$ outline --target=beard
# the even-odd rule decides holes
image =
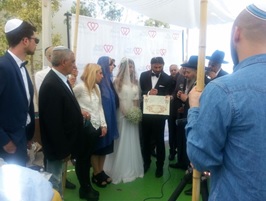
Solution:
[[[34,55],[35,50],[30,50],[29,48],[26,52],[27,55]]]

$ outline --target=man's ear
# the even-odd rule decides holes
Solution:
[[[240,39],[240,35],[241,31],[239,27],[236,26],[236,28],[235,26],[232,32],[232,36],[233,42],[234,44],[238,43]]]

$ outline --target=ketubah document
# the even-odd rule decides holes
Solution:
[[[166,96],[148,95],[143,95],[143,114],[163,115],[169,115],[170,103],[170,96]]]

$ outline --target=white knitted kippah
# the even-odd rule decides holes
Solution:
[[[5,33],[8,33],[16,29],[21,25],[23,21],[19,19],[11,19],[10,21],[9,19],[5,25],[5,28],[4,29]]]
[[[246,9],[249,13],[255,17],[260,19],[262,20],[266,20],[266,3],[255,3],[257,4],[252,4],[246,7]]]

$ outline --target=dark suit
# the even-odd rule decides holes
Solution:
[[[227,72],[222,69],[221,69],[217,75],[216,78],[229,74]]]
[[[42,144],[45,157],[49,160],[61,160],[65,158],[70,155],[77,155],[78,146],[78,142],[81,142],[81,131],[83,123],[83,119],[79,105],[76,100],[75,96],[71,92],[64,82],[59,78],[53,70],[50,70],[43,82],[40,88],[39,97],[39,110],[40,128]]]
[[[27,159],[27,141],[31,140],[34,134],[35,122],[33,100],[33,86],[27,71],[25,68],[30,96],[30,103],[28,103],[27,97],[22,76],[21,72],[16,62],[10,54],[7,51],[6,54],[0,58],[0,125],[0,157],[4,158],[8,162],[17,164],[25,166]],[[15,145],[16,145],[17,149],[15,154],[9,154],[3,150],[3,146],[7,144],[11,139]],[[27,115],[29,113],[31,121],[26,127]]]
[[[206,85],[211,81],[217,78],[228,74],[227,72],[222,69],[221,69],[218,74],[217,74],[215,78],[211,79],[206,76],[205,77],[205,85]]]
[[[168,118],[168,122],[169,140],[169,148],[170,155],[174,156],[177,152],[177,131],[176,120],[178,116],[177,109],[182,106],[182,104],[177,97],[177,91],[180,90],[180,86],[184,87],[183,88],[182,90],[184,90],[185,84],[185,80],[184,76],[179,73],[177,73],[174,79],[175,81],[174,89],[172,93],[172,96],[173,98],[170,103],[170,114]]]
[[[150,156],[151,158],[152,141],[155,141],[156,150],[157,154],[157,163],[156,161],[157,168],[162,168],[164,164],[165,156],[164,133],[165,121],[168,116],[156,115],[150,115],[144,114],[142,121],[142,140],[143,145],[142,150],[144,162],[144,168],[150,166],[151,161]],[[162,71],[157,83],[154,88],[158,90],[158,94],[163,96],[170,95],[171,83],[171,77]],[[152,88],[151,74],[151,70],[142,73],[140,77],[141,96],[146,95]]]
[[[189,164],[189,160],[186,151],[186,143],[185,128],[187,121],[187,115],[189,107],[189,105],[188,98],[186,102],[184,102],[176,96],[174,98],[175,105],[175,109],[177,110],[181,108],[183,108],[183,111],[181,112],[177,112],[176,127],[176,133],[177,157],[177,161],[181,169],[187,169],[187,168]],[[176,87],[175,93],[176,95],[178,91],[183,91],[184,93],[187,88],[187,94],[189,93],[194,86],[195,85],[193,85],[188,88],[186,87],[187,83],[186,84],[186,79],[183,79],[183,84],[182,90],[178,84]]]

